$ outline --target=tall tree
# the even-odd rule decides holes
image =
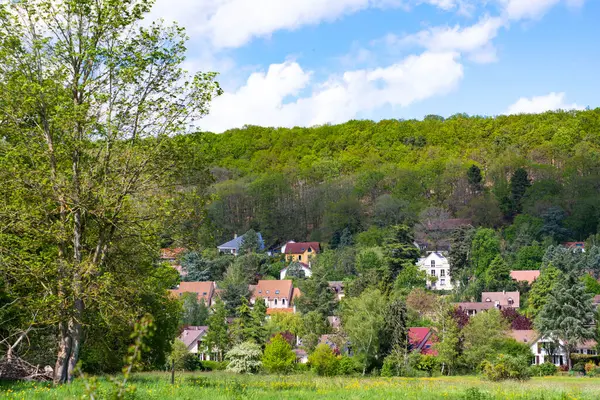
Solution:
[[[183,298],[183,310],[182,323],[183,325],[198,326],[203,326],[207,322],[209,311],[203,299],[199,301],[196,293],[184,293]]]
[[[467,170],[467,178],[469,186],[471,190],[472,194],[476,195],[480,194],[483,190],[483,179],[480,168],[474,164]]]
[[[230,343],[228,332],[227,319],[227,311],[224,304],[221,300],[217,300],[212,313],[208,319],[208,330],[205,341],[208,348],[211,353],[216,353],[218,361],[223,361],[224,355],[227,350]]]
[[[471,245],[471,262],[475,275],[482,277],[496,256],[500,254],[500,242],[495,231],[487,228],[480,228],[475,233]]]
[[[510,268],[501,256],[497,255],[492,261],[485,273],[484,277],[486,290],[489,291],[495,291],[508,290],[514,284],[510,276]]]
[[[390,228],[390,234],[388,238],[386,238],[383,248],[385,258],[388,264],[390,273],[392,279],[394,279],[406,265],[415,265],[420,255],[419,250],[415,245],[413,236],[410,228],[405,225],[397,225]]]
[[[97,284],[106,284],[120,275],[123,266],[118,251],[126,237],[146,238],[150,213],[136,207],[147,193],[163,181],[168,161],[166,138],[187,130],[192,120],[206,114],[208,103],[220,90],[211,73],[188,77],[181,66],[184,59],[185,39],[182,29],[158,24],[142,25],[141,21],[150,9],[152,1],[33,0],[25,2],[3,2],[0,6],[0,96],[3,136],[10,153],[20,155],[11,159],[5,170],[12,174],[10,189],[26,195],[12,206],[21,207],[19,221],[14,214],[5,215],[4,225],[16,223],[33,233],[41,229],[53,233],[46,237],[55,254],[45,267],[45,274],[56,277],[48,294],[56,297],[56,320],[58,324],[58,351],[55,369],[55,383],[71,381],[82,349],[85,321],[95,304],[110,301],[114,292],[136,284],[134,280],[118,282],[116,287],[95,288]],[[7,263],[18,265],[22,261],[8,252]]]
[[[449,273],[453,281],[458,282],[463,286],[467,285],[470,274],[471,243],[475,230],[471,227],[462,227],[453,231],[451,235],[451,244],[448,258],[450,265],[450,269]]]
[[[550,266],[541,270],[541,274],[532,285],[527,301],[527,313],[528,317],[535,319],[540,312],[544,307],[547,301],[549,295],[553,290],[559,280],[561,273],[557,268]]]
[[[572,274],[564,274],[559,280],[550,294],[542,310],[535,320],[535,327],[542,335],[554,341],[564,349],[570,370],[572,366],[571,353],[575,352],[578,345],[587,340],[595,338],[595,312],[592,302],[592,295],[586,291],[585,286]]]
[[[515,215],[522,211],[522,200],[527,190],[531,185],[528,175],[527,171],[523,168],[517,168],[513,174],[510,181],[511,205],[512,211]]]

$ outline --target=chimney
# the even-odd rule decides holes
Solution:
[[[505,289],[504,291],[503,289],[503,295],[507,294],[506,293]]]
[[[234,233],[234,239],[238,238],[237,237],[237,233]]]

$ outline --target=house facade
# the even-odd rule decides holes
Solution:
[[[250,303],[254,304],[261,299],[264,301],[267,307],[267,313],[271,313],[276,310],[293,309],[293,305],[292,302],[294,294],[293,284],[291,280],[259,280],[257,284],[250,287],[251,293]]]
[[[440,252],[430,252],[426,257],[419,259],[417,264],[420,270],[425,272],[427,275],[427,283],[426,281],[427,288],[437,290],[452,290],[454,286],[451,279],[450,272],[450,265],[448,259]]]
[[[292,262],[291,264],[284,268],[280,271],[280,279],[283,280],[285,279],[288,271],[291,266],[295,264],[299,266],[299,267],[303,272],[305,277],[308,278],[312,276],[312,271],[310,266],[311,265],[300,262]]]
[[[533,330],[514,330],[509,332],[509,336],[513,338],[517,341],[529,345],[533,355],[532,360],[532,364],[538,365],[547,362],[551,363],[557,366],[567,365],[568,360],[564,350],[562,341],[557,342],[549,338],[543,337],[537,332]],[[590,340],[579,345],[576,352],[580,354],[593,355],[597,355],[596,347],[597,345],[596,341]]]
[[[196,355],[203,361],[207,361],[211,359],[210,355],[206,346],[203,342],[208,330],[208,326],[187,326],[183,331],[179,337],[179,338],[186,346],[189,352]]]
[[[317,242],[287,242],[283,251],[284,251],[286,261],[291,262],[297,262],[304,263],[310,265],[311,261],[320,251],[320,244]]]
[[[212,281],[198,281],[196,282],[181,282],[179,286],[175,289],[170,290],[170,292],[174,297],[181,298],[184,293],[193,293],[197,294],[198,300],[203,302],[209,307],[213,305],[215,295],[216,287],[216,283]]]

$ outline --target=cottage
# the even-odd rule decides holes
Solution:
[[[513,308],[518,309],[520,305],[520,294],[518,291],[512,292],[508,292],[505,291],[501,292],[482,292],[482,302],[494,304],[497,308]]]
[[[260,280],[257,285],[253,285],[250,287],[251,293],[251,297],[250,301],[252,305],[261,297],[267,306],[267,311],[269,314],[269,309],[292,309],[293,311],[292,303],[294,292],[293,284],[291,280]]]
[[[208,348],[204,345],[203,341],[208,331],[208,326],[187,326],[183,331],[179,337],[179,338],[186,346],[189,352],[198,356],[200,360],[205,361],[210,360],[210,355],[208,351]]]
[[[530,286],[540,275],[540,270],[515,270],[510,272],[510,275],[512,279],[518,282],[527,282]]]
[[[320,252],[320,244],[317,242],[288,242],[285,246],[284,250],[286,261],[295,262],[299,262],[306,263],[310,265],[310,261]]]
[[[426,283],[428,288],[440,290],[452,290],[454,286],[453,286],[450,274],[450,265],[448,259],[440,252],[430,252],[426,257],[419,259],[417,264],[420,270],[425,272],[428,278]]]
[[[170,290],[171,294],[176,297],[182,297],[184,293],[193,293],[197,294],[198,300],[203,301],[207,306],[212,307],[216,289],[216,283],[212,281],[198,281],[196,282],[181,282],[177,289]]]
[[[245,234],[241,236],[234,235],[233,239],[217,247],[220,253],[225,254],[238,255],[244,240]],[[257,233],[260,251],[264,249],[264,242],[261,233]]]
[[[408,331],[409,350],[413,351],[417,350],[421,352],[421,354],[428,355],[437,355],[437,351],[433,347],[436,338],[431,328],[427,327],[411,327]]]
[[[465,311],[468,316],[473,316],[480,312],[488,310],[495,307],[494,303],[488,302],[461,302],[457,303],[454,303],[455,307],[459,308]]]
[[[557,342],[549,338],[543,337],[537,332],[533,330],[513,330],[509,332],[509,336],[513,338],[517,341],[529,345],[533,355],[532,360],[532,364],[541,364],[545,362],[549,362],[557,366],[562,366],[567,364],[567,357],[563,347],[562,341]],[[596,347],[597,343],[594,341],[587,341],[578,346],[577,353],[591,355],[597,355]]]
[[[585,252],[585,242],[566,242],[562,243],[562,247],[563,246],[574,251],[579,252]]]
[[[312,276],[312,270],[310,264],[308,264],[300,262],[292,262],[291,264],[281,270],[280,271],[280,278],[281,280],[285,279],[288,272],[289,268],[293,266],[300,269],[304,274],[304,278],[305,276],[307,278]]]

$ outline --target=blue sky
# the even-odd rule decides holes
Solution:
[[[309,126],[327,123],[339,123],[355,118],[421,118],[429,113],[447,116],[457,113],[476,115],[496,115],[506,113],[528,113],[598,106],[600,51],[596,39],[599,35],[600,1],[590,0],[158,0],[152,16],[177,21],[186,28],[191,38],[188,47],[188,66],[190,70],[218,71],[225,94],[214,101],[209,115],[199,123],[201,129],[218,132],[248,124],[268,126]]]

